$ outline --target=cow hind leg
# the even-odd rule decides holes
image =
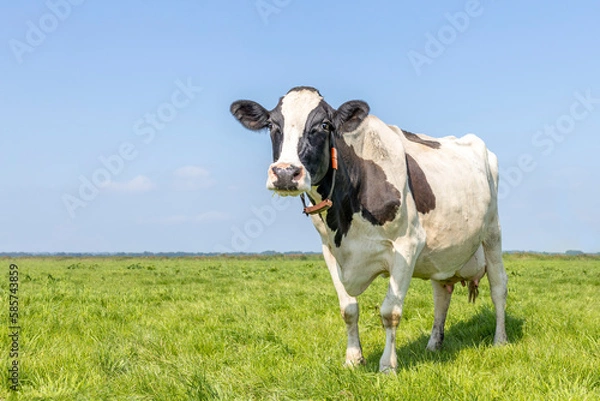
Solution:
[[[366,363],[363,357],[358,328],[359,312],[359,306],[356,298],[349,295],[342,284],[339,276],[339,272],[335,258],[331,253],[326,245],[323,245],[323,254],[331,276],[333,283],[337,293],[342,317],[346,324],[347,336],[347,344],[345,366],[351,367]]]
[[[507,341],[505,326],[505,312],[507,292],[507,284],[508,278],[504,267],[502,258],[501,235],[499,225],[493,229],[491,233],[483,244],[486,262],[486,266],[487,274],[490,285],[491,298],[495,308],[496,320],[496,327],[494,339],[494,345],[504,345]]]
[[[426,349],[430,351],[435,351],[441,348],[444,338],[444,330],[445,322],[451,299],[452,293],[447,286],[435,280],[431,280],[433,290],[434,304],[434,322],[430,338]]]

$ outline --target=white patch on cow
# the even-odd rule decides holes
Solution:
[[[298,144],[303,135],[307,119],[311,111],[317,107],[322,99],[320,95],[314,91],[304,89],[290,92],[282,99],[281,110],[284,120],[282,150],[279,159],[269,167],[269,172],[273,166],[282,165],[291,165],[300,167],[304,169],[304,174],[298,184],[298,193],[309,190],[311,181],[309,174],[300,161],[298,153]],[[274,189],[273,180],[275,176],[269,175],[267,183],[267,188]]]
[[[282,151],[278,162],[301,165],[298,154],[298,144],[300,139],[303,135],[307,119],[310,112],[316,108],[322,99],[317,93],[311,90],[302,90],[298,91],[294,91],[286,95],[282,100],[281,111],[284,118],[283,139]]]

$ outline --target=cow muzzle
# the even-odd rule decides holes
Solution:
[[[295,196],[310,189],[310,184],[308,184],[306,169],[302,166],[298,166],[290,163],[274,163],[269,168],[268,172],[267,189],[272,190],[283,196]]]

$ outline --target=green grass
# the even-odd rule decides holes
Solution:
[[[600,400],[600,258],[511,255],[505,258],[509,281],[507,333],[511,344],[501,348],[491,346],[495,324],[487,280],[483,281],[476,305],[467,303],[467,289],[457,286],[451,303],[443,349],[437,353],[425,352],[433,311],[430,283],[415,279],[411,284],[397,338],[399,365],[397,376],[376,373],[385,341],[378,310],[385,293],[387,281],[379,278],[359,299],[361,307],[360,329],[367,366],[351,369],[342,368],[345,352],[345,327],[339,314],[338,301],[321,257],[191,258],[170,259],[150,258],[44,258],[0,259],[4,278],[0,284],[4,317],[8,312],[8,266],[13,261],[20,267],[21,379],[22,388],[17,394],[8,390],[8,351],[2,351],[3,373],[0,378],[0,400],[104,400],[311,399],[349,400],[358,399],[473,400]],[[6,323],[0,329],[2,349],[10,347]]]

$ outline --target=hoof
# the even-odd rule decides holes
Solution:
[[[503,336],[496,336],[494,339],[494,346],[503,346],[508,344],[508,341],[506,335],[501,335]]]
[[[343,366],[346,368],[350,368],[351,369],[357,367],[357,366],[366,365],[366,360],[362,357],[361,357],[357,359],[350,359],[346,360]]]
[[[350,368],[361,365],[365,365],[366,363],[365,359],[363,358],[362,351],[360,348],[348,348],[346,354],[346,360],[344,364],[345,367],[349,367]]]
[[[396,367],[388,366],[380,366],[379,372],[383,374],[390,375],[394,375],[398,372],[396,372]]]
[[[431,344],[431,343],[427,345],[426,350],[430,352],[436,352],[440,350],[442,346],[442,344],[440,343],[435,343]]]
[[[437,334],[436,336],[435,332],[430,338],[427,345],[426,350],[433,352],[440,350],[442,346],[444,338],[443,332],[441,335]]]

